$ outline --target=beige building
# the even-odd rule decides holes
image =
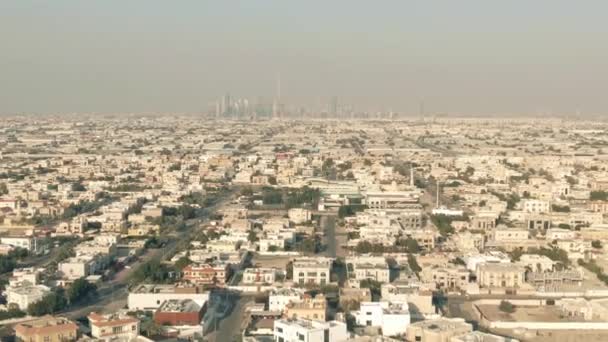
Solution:
[[[438,289],[444,289],[449,291],[464,290],[469,282],[470,274],[468,270],[464,266],[449,264],[445,266],[424,267],[421,272],[420,275],[421,280],[426,283],[434,283]]]
[[[293,281],[301,285],[310,284],[324,285],[330,283],[330,273],[332,261],[330,258],[298,258],[293,261]]]
[[[504,263],[486,263],[477,266],[477,282],[481,287],[496,288],[519,288],[525,283],[525,269],[523,266],[519,265]]]
[[[288,303],[285,307],[285,317],[293,319],[308,319],[320,321],[325,321],[327,313],[327,302],[325,296],[322,294],[318,294],[316,297],[312,298],[310,296],[306,295],[301,302],[292,302]]]
[[[103,342],[110,342],[118,339],[125,340],[134,340],[139,334],[139,319],[130,316],[117,314],[102,315],[92,312],[88,317],[91,330],[91,336]]]
[[[62,317],[45,316],[38,319],[17,324],[14,328],[17,341],[28,342],[55,342],[74,341],[77,339],[78,327],[74,322]]]
[[[413,342],[451,342],[451,338],[467,334],[473,330],[471,324],[465,322],[464,319],[458,318],[451,319],[445,318],[441,318],[439,319],[427,320],[410,324],[408,327],[406,334],[406,340]]]
[[[384,257],[378,257],[362,256],[360,257],[347,258],[346,263],[348,264],[352,264],[354,278],[360,281],[363,280],[369,279],[380,282],[389,282],[390,276],[389,267]]]

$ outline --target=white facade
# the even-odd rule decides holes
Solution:
[[[276,279],[276,270],[272,268],[249,268],[244,270],[243,274],[242,283],[245,284],[273,284]]]
[[[258,243],[260,252],[268,252],[273,245],[279,251],[284,249],[285,244],[285,240],[276,238],[270,238],[266,239],[260,239]]]
[[[494,252],[490,253],[470,255],[465,257],[464,259],[466,263],[466,268],[470,271],[476,271],[478,265],[486,263],[511,263],[511,260],[509,256],[501,252]]]
[[[310,284],[324,285],[330,283],[330,272],[332,260],[328,258],[296,258],[293,263],[293,280],[301,285]]]
[[[353,265],[353,272],[356,280],[362,280],[369,279],[380,282],[389,282],[390,278],[390,274],[389,267],[384,257],[378,257],[363,256],[359,257],[348,258],[345,263]]]
[[[21,310],[27,310],[28,306],[41,300],[41,299],[52,291],[49,288],[43,285],[32,285],[28,283],[24,283],[20,284],[16,284],[15,286],[11,286],[7,287],[5,291],[7,302],[7,304],[14,304],[18,306]]]
[[[382,331],[383,336],[393,336],[405,334],[406,330],[410,323],[410,316],[408,304],[405,302],[394,303],[384,302],[362,302],[359,311],[353,313],[358,325],[367,326],[380,327]]]
[[[35,237],[0,237],[0,243],[11,246],[25,249],[31,252],[37,253],[39,250],[39,240]]]
[[[287,304],[292,303],[298,303],[302,302],[303,294],[302,292],[297,290],[294,288],[282,288],[284,289],[279,289],[270,293],[268,300],[269,307],[269,311],[283,312]]]
[[[312,214],[310,210],[299,208],[293,208],[288,211],[288,216],[290,221],[294,222],[295,224],[299,224],[307,222],[311,220],[312,216]]]
[[[545,213],[550,211],[550,203],[547,201],[537,200],[533,199],[529,199],[527,200],[523,200],[522,203],[522,208],[525,212],[534,213]]]
[[[199,302],[207,302],[209,295],[207,292],[201,293],[194,293],[191,291],[181,291],[173,285],[140,285],[128,294],[128,306],[130,310],[157,310],[164,301],[174,299],[179,300],[190,299]]]
[[[297,320],[282,319],[274,321],[274,340],[278,342],[339,342],[346,341],[350,338],[345,323],[337,321],[324,322],[312,320],[297,319]]]
[[[436,208],[432,210],[432,214],[435,215],[454,216],[463,216],[464,212],[462,210],[458,210],[445,208]]]

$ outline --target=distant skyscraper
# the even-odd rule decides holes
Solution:
[[[338,111],[338,99],[335,95],[331,100],[330,102],[329,111],[330,117],[337,117]]]
[[[273,102],[272,109],[272,118],[274,119],[278,119],[282,116],[281,109],[281,79],[280,72],[277,76],[276,91],[276,96]]]
[[[229,93],[228,93],[223,97],[222,104],[222,114],[225,115],[230,115],[232,110],[232,105],[231,98]]]

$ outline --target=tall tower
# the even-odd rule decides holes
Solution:
[[[335,96],[333,96],[330,102],[330,106],[329,111],[331,117],[337,117],[338,111],[338,98]]]
[[[275,98],[273,102],[272,113],[273,119],[279,119],[282,113],[281,112],[281,77],[280,73],[277,73],[276,86],[276,91]]]
[[[223,97],[222,104],[222,115],[227,115],[231,114],[232,110],[232,105],[231,98],[229,93],[225,93],[227,94]]]

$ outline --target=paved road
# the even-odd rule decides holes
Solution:
[[[320,223],[323,228],[326,248],[325,252],[326,256],[334,258],[337,256],[337,245],[338,243],[336,237],[336,216],[322,216],[320,222]]]
[[[457,155],[459,154],[454,151],[439,147],[435,144],[426,142],[425,137],[421,136],[414,142],[418,147],[428,149],[432,151],[440,153],[445,156],[452,157],[459,156]]]
[[[113,312],[127,305],[128,291],[128,282],[131,274],[140,266],[144,263],[154,258],[159,257],[163,260],[169,259],[176,251],[177,247],[186,242],[191,240],[192,235],[195,233],[200,224],[208,220],[209,216],[228,202],[236,190],[233,190],[223,194],[219,200],[213,205],[205,209],[205,216],[188,221],[186,230],[179,235],[179,238],[170,240],[165,247],[148,252],[136,262],[115,275],[113,279],[100,285],[98,289],[98,295],[93,303],[83,303],[76,306],[70,307],[68,311],[61,314],[73,319],[79,318],[87,315],[91,312]]]
[[[210,341],[224,342],[239,341],[242,332],[248,322],[246,318],[248,314],[246,310],[248,303],[253,301],[252,297],[241,296],[235,300],[234,305],[229,315],[225,318],[219,321],[219,329],[205,337]]]

